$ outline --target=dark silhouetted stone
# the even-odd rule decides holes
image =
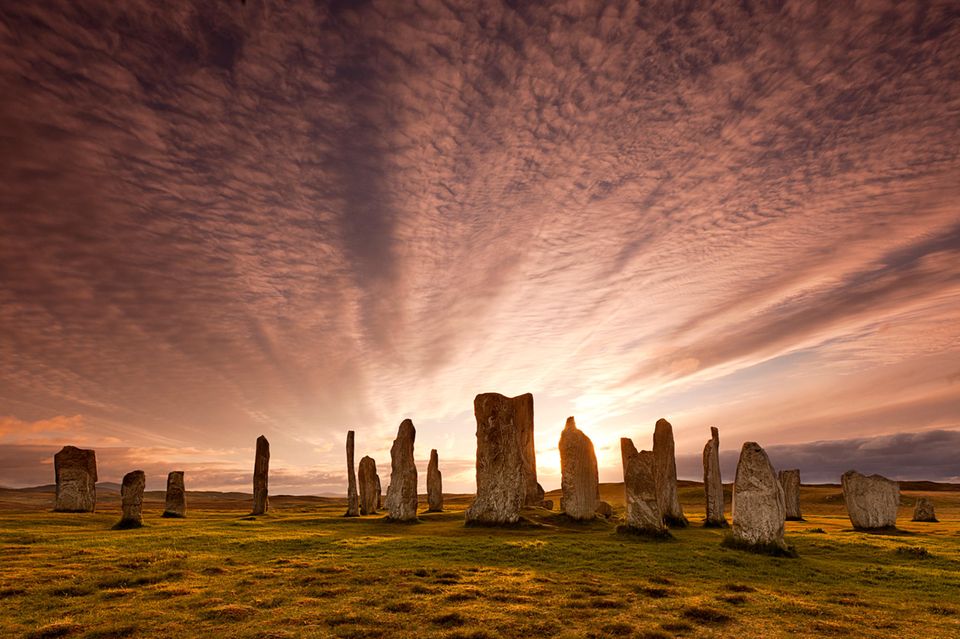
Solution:
[[[599,485],[597,461],[592,441],[576,425],[575,420],[572,416],[567,419],[559,441],[559,450],[561,462],[561,510],[570,517],[577,520],[586,520],[595,518],[599,500]]]
[[[389,519],[395,521],[415,521],[417,517],[417,505],[418,501],[417,486],[417,471],[414,459],[414,445],[416,432],[411,419],[405,419],[401,424],[398,430],[398,434],[391,448],[391,479],[387,490],[386,503]]]
[[[255,461],[253,479],[253,515],[262,515],[266,513],[268,509],[268,482],[270,451],[269,441],[262,435],[257,438],[256,443]]]
[[[849,517],[856,530],[880,530],[896,527],[897,509],[899,505],[899,483],[878,475],[865,476],[856,471],[851,470],[842,475],[842,484],[843,494]]]
[[[703,453],[703,465],[704,487],[706,502],[706,513],[704,525],[708,527],[726,527],[727,523],[724,513],[724,496],[719,461],[719,443],[718,428],[711,427],[711,439],[707,441]]]
[[[348,479],[348,485],[347,498],[348,504],[345,516],[350,517],[355,517],[360,515],[359,497],[357,487],[357,480],[355,472],[354,457],[354,449],[355,433],[352,429],[347,432],[346,444],[346,448]]]
[[[162,516],[168,518],[181,518],[185,516],[186,505],[185,501],[184,471],[173,471],[168,474],[165,499],[165,508]]]
[[[438,454],[436,448],[431,451],[427,472],[427,486],[428,508],[428,512],[440,512],[443,510],[442,477],[438,465]]]
[[[673,527],[684,527],[689,524],[683,513],[679,500],[677,488],[677,477],[674,440],[671,423],[664,419],[660,419],[656,422],[653,440],[653,451],[656,467],[657,495],[659,507],[667,525]]]
[[[54,510],[60,512],[94,512],[96,504],[96,493],[97,471],[95,451],[83,449],[72,446],[64,446],[54,457],[54,461],[56,488],[56,496]]]
[[[135,470],[125,475],[122,480],[121,489],[121,503],[122,513],[120,521],[113,527],[116,529],[125,529],[138,528],[142,526],[142,506],[145,483],[145,473],[141,470]]]

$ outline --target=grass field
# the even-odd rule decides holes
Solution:
[[[852,532],[836,487],[803,487],[806,522],[787,522],[788,541],[800,553],[797,559],[760,556],[719,547],[724,532],[697,527],[703,515],[701,488],[684,487],[680,495],[694,526],[676,532],[672,541],[654,542],[616,535],[616,521],[574,525],[555,512],[529,510],[530,525],[509,531],[463,527],[467,497],[448,497],[449,512],[423,515],[420,524],[389,524],[379,517],[341,518],[345,502],[315,498],[273,498],[268,516],[248,518],[249,500],[188,494],[188,519],[160,519],[162,505],[154,494],[145,506],[145,528],[112,532],[119,510],[115,495],[102,498],[94,515],[49,513],[50,494],[0,493],[0,631],[1,637],[259,637],[442,637],[446,638],[529,637],[918,637],[960,637],[960,492],[932,492],[941,523],[909,523],[915,493],[904,492],[900,536]],[[620,487],[604,486],[604,497],[622,511]]]

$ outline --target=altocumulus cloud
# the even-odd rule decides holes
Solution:
[[[539,449],[552,450],[566,414],[574,414],[617,467],[612,442],[665,415],[675,423],[680,449],[697,450],[708,425],[720,425],[724,443],[756,439],[768,446],[958,429],[960,329],[960,165],[956,107],[960,94],[960,16],[955,2],[823,6],[810,2],[503,3],[499,2],[248,2],[7,2],[0,12],[0,381],[0,414],[43,428],[4,438],[6,446],[71,437],[58,420],[82,416],[84,442],[156,455],[139,463],[205,463],[191,451],[208,450],[211,473],[230,455],[231,469],[245,473],[252,439],[265,432],[285,466],[319,487],[329,479],[308,474],[342,467],[343,432],[357,429],[358,451],[384,462],[395,427],[407,415],[418,425],[418,458],[433,447],[457,465],[451,489],[473,488],[463,466],[473,453],[472,396],[481,391],[536,393]]]

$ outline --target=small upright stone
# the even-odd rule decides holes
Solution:
[[[529,469],[524,470],[529,458],[524,453],[526,445],[526,431],[532,432],[533,400],[530,394],[509,398],[496,393],[486,393],[475,396],[474,409],[477,426],[476,482],[477,496],[464,514],[467,525],[506,525],[518,522],[521,508],[526,502],[528,493],[538,493],[536,481],[531,485],[528,480]]]
[[[172,471],[168,475],[165,499],[165,508],[162,516],[166,518],[183,518],[185,515],[185,496],[184,471]]]
[[[359,503],[360,513],[363,515],[375,514],[380,506],[380,481],[377,472],[375,460],[365,455],[360,461],[358,466],[359,494]]]
[[[674,439],[671,424],[665,419],[660,419],[656,422],[653,440],[653,451],[656,467],[657,495],[659,505],[666,524],[671,527],[686,527],[688,523],[679,501],[677,486],[677,477]]]
[[[724,499],[719,460],[719,436],[717,427],[711,427],[711,439],[706,442],[703,453],[703,464],[704,486],[706,502],[706,513],[704,527],[724,527],[728,526],[724,513]]]
[[[59,452],[54,455],[54,463],[56,487],[56,494],[54,510],[58,512],[94,512],[96,504],[96,489],[97,475],[96,456],[94,450],[81,449],[73,446],[64,446]]]
[[[621,451],[626,463],[623,468],[626,510],[626,521],[622,528],[623,532],[653,537],[670,537],[658,505],[656,483],[656,467],[654,453],[650,451],[637,451],[631,440],[627,438],[621,438]]]
[[[355,472],[354,457],[354,447],[355,433],[352,429],[347,432],[346,444],[346,448],[348,479],[348,490],[347,497],[348,504],[345,516],[350,517],[355,517],[360,515],[359,500],[357,486],[357,480]]]
[[[778,471],[778,479],[783,489],[786,511],[786,521],[803,521],[800,504],[800,487],[801,485],[799,469]]]
[[[575,420],[572,416],[567,419],[559,441],[559,450],[561,461],[561,487],[562,491],[561,510],[568,516],[576,520],[592,520],[596,515],[599,502],[599,490],[598,467],[594,447],[591,440],[576,425]]]
[[[762,551],[789,552],[784,537],[785,508],[783,490],[765,451],[756,442],[745,442],[742,447],[733,488],[733,522],[732,527],[733,539],[736,545]]]
[[[872,530],[894,528],[899,504],[899,483],[878,475],[865,476],[851,469],[842,476],[842,490],[848,514],[855,530]]]
[[[920,497],[916,502],[912,521],[917,522],[936,522],[939,520],[936,517],[933,502],[929,499],[925,497]]]
[[[415,521],[417,517],[417,473],[414,457],[414,445],[416,432],[411,419],[405,419],[401,424],[398,430],[398,435],[391,448],[391,477],[386,496],[386,505],[388,512],[388,519],[395,521]]]
[[[596,509],[596,515],[603,518],[608,519],[613,516],[613,508],[611,504],[605,501],[598,501]]]
[[[262,435],[257,438],[256,443],[255,461],[253,479],[253,515],[262,515],[266,513],[268,509],[268,482],[270,451],[269,441]]]
[[[129,529],[142,527],[142,504],[145,485],[145,473],[141,470],[135,470],[125,475],[122,480],[121,489],[121,499],[122,513],[121,520],[115,525],[113,529]]]
[[[428,512],[440,512],[443,510],[442,477],[438,465],[438,453],[436,449],[432,449],[427,471],[427,484]]]

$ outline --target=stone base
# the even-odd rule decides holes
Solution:
[[[135,529],[143,527],[142,521],[134,520],[121,520],[112,527],[113,530],[120,530]]]
[[[704,520],[703,525],[704,528],[711,528],[720,529],[729,528],[730,524],[726,519],[720,521],[716,521]]]
[[[624,525],[618,525],[615,532],[620,535],[625,535],[643,538],[653,540],[668,540],[673,539],[673,535],[667,530],[660,530],[640,528]]]
[[[787,516],[784,521],[795,521],[800,522],[807,521],[802,517],[793,517]]]
[[[781,557],[794,558],[798,556],[794,548],[785,544],[781,545],[775,543],[765,544],[752,544],[744,542],[735,538],[731,535],[727,535],[721,543],[722,547],[738,550],[777,557]]]
[[[689,526],[688,520],[684,517],[674,517],[668,516],[663,519],[665,525],[670,528],[685,528]]]
[[[420,520],[416,518],[410,519],[397,519],[393,518],[388,515],[381,520],[386,523],[401,524],[415,524],[420,523]]]
[[[163,518],[185,518],[184,514],[175,513],[166,511],[160,516]]]
[[[940,521],[935,517],[931,518],[914,518],[910,520],[913,522],[923,522],[936,523]]]

